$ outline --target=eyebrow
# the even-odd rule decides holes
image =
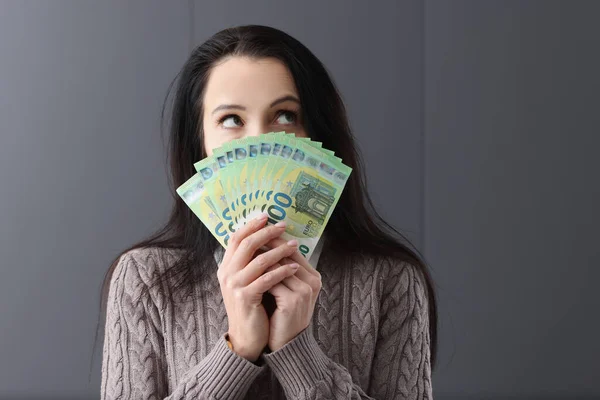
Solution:
[[[283,102],[288,101],[292,101],[297,103],[300,104],[300,102],[298,98],[292,95],[289,95],[282,97],[273,101],[270,105],[269,107],[271,108]],[[224,105],[220,105],[213,110],[211,114],[215,114],[217,111],[227,109],[233,109],[246,110],[246,107],[240,105],[234,104],[222,104]]]

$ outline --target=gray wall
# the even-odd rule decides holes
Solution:
[[[99,394],[101,339],[97,347],[92,382],[87,381],[97,314],[99,284],[116,251],[144,236],[164,221],[170,207],[159,130],[159,114],[166,88],[193,47],[224,27],[253,22],[284,29],[307,45],[329,68],[344,97],[366,163],[370,190],[383,215],[425,251],[438,287],[440,302],[440,364],[433,377],[435,398],[571,395],[600,396],[597,374],[600,328],[597,319],[586,321],[600,305],[591,285],[598,277],[598,252],[592,242],[598,217],[597,159],[592,157],[598,129],[599,49],[600,29],[592,23],[600,8],[594,2],[384,1],[366,6],[344,2],[218,2],[104,1],[0,1],[0,266],[0,361],[0,398],[97,398]],[[387,167],[393,159],[398,164],[391,174]]]
[[[482,394],[503,399],[518,394],[523,398],[568,398],[577,395],[600,398],[600,333],[598,284],[600,280],[598,238],[600,193],[599,182],[600,109],[600,23],[600,2],[566,1],[427,1],[425,11],[425,250],[439,283],[442,314],[441,345],[444,359],[434,380],[438,394],[470,394],[479,399]]]
[[[187,3],[171,3],[155,0],[142,7],[142,2],[18,1],[0,0],[0,311],[0,399],[35,398],[98,398],[100,370],[98,355],[92,384],[88,384],[88,374],[98,311],[100,283],[111,260],[118,250],[147,234],[167,216],[169,203],[159,130],[159,117],[164,95],[171,80],[188,55],[190,34]]]

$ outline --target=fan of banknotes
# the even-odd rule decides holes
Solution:
[[[267,134],[231,141],[214,150],[212,155],[194,164],[197,173],[177,189],[177,193],[223,246],[227,247],[230,234],[249,221],[262,213],[268,213],[268,224],[286,221],[286,227],[281,238],[298,240],[299,250],[306,258],[310,257],[339,199],[346,182],[352,170],[330,151],[322,148],[320,143],[285,132],[272,132]]]

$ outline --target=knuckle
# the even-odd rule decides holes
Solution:
[[[322,282],[320,278],[313,278],[311,281],[311,287],[312,287],[314,291],[320,291],[322,286]]]
[[[289,246],[287,244],[283,244],[285,245],[282,245],[284,251],[286,255],[292,255],[295,253],[296,249],[295,247]]]
[[[271,273],[276,270],[278,266],[276,265],[272,265],[267,268],[266,268],[264,272],[266,273],[264,274],[268,273]]]
[[[312,296],[313,292],[313,290],[311,286],[307,285],[305,285],[302,290],[301,293],[302,297],[305,299],[309,298]]]
[[[237,301],[242,301],[245,299],[246,295],[244,290],[240,288],[241,289],[234,290],[233,293],[233,298]]]
[[[234,232],[230,234],[229,241],[229,245],[235,245],[235,246],[239,245],[239,233],[235,232]],[[227,247],[230,248],[232,247]]]
[[[304,301],[304,299],[302,295],[296,295],[292,297],[292,304],[294,308],[295,308],[301,305]]]
[[[242,250],[251,251],[254,247],[254,242],[250,237],[246,237],[248,238],[243,239],[240,244],[240,248],[242,248]]]
[[[263,275],[262,278],[263,282],[267,283],[271,283],[274,279],[275,275],[276,274],[272,271]]]
[[[255,260],[256,264],[261,268],[265,268],[269,266],[268,260],[268,256],[264,253],[256,257]]]
[[[270,228],[269,235],[272,236],[276,237],[283,233],[283,232],[279,230],[279,228],[274,225],[272,225],[268,228]]]
[[[228,276],[229,277],[224,277],[223,282],[224,287],[228,290],[232,291],[236,290],[235,289],[234,279],[232,277]]]

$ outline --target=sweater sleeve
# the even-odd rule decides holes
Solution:
[[[272,353],[262,355],[280,382],[288,398],[305,399],[419,399],[432,399],[429,339],[428,303],[422,274],[411,264],[402,263],[383,268],[381,275],[383,289],[379,317],[379,326],[368,388],[361,388],[358,384],[354,383],[350,374],[344,366],[333,361],[320,348],[309,327],[303,331],[283,347]]]
[[[167,381],[168,371],[159,313],[147,290],[142,290],[146,285],[140,276],[139,263],[127,252],[119,261],[112,276],[108,296],[102,366],[101,400],[132,399],[242,399],[246,394],[251,384],[266,366],[258,366],[233,352],[227,345],[224,332],[208,354],[197,364],[187,371],[177,386],[170,388]]]

